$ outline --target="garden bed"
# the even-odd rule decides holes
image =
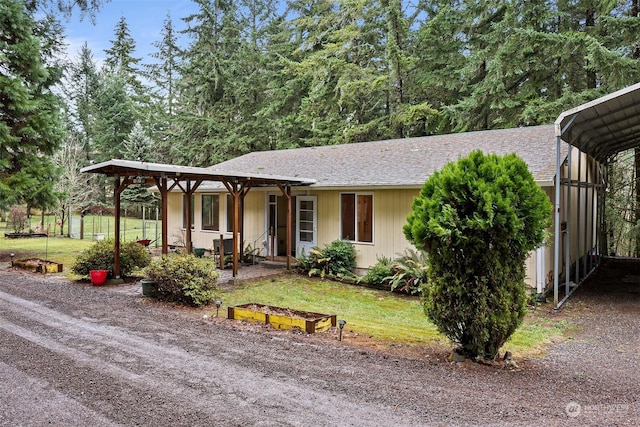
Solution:
[[[46,233],[5,233],[5,238],[12,239],[25,238],[42,237],[46,237],[49,235]]]
[[[63,271],[63,264],[57,263],[55,262],[42,260],[38,258],[30,258],[32,259],[18,260],[12,262],[12,266],[15,267],[34,272],[47,273],[58,273]]]
[[[336,326],[336,315],[330,315],[318,313],[295,310],[285,308],[254,303],[250,303],[228,308],[228,319],[245,320],[252,322],[268,324],[277,329],[299,329],[309,333],[322,332]]]

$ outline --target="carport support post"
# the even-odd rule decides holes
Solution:
[[[126,176],[122,181],[119,175],[116,174],[114,180],[114,203],[115,213],[114,236],[115,236],[114,243],[114,278],[119,279],[121,271],[120,270],[120,202],[121,194],[128,184],[128,179]]]
[[[560,242],[561,238],[560,223],[560,210],[561,188],[561,136],[557,135],[557,142],[556,166],[555,185],[555,205],[554,244],[554,268],[553,272],[554,282],[554,306],[557,307],[559,298],[558,292],[559,272]]]

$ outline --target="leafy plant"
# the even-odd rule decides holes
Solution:
[[[144,271],[145,276],[155,281],[155,293],[158,297],[195,306],[205,305],[215,300],[218,284],[219,275],[213,261],[207,258],[199,258],[191,254],[173,253],[154,260]]]
[[[387,285],[391,282],[389,278],[393,273],[392,265],[394,261],[390,258],[382,256],[377,258],[377,262],[369,268],[361,280],[368,284],[373,285]]]
[[[336,240],[321,248],[315,247],[310,250],[309,255],[302,255],[298,257],[298,264],[300,269],[312,276],[318,276],[323,277],[327,276],[339,278],[344,277],[355,276],[352,272],[356,265],[355,261],[356,255],[355,249],[352,243],[344,240]]]
[[[405,236],[419,248],[428,252],[428,286],[423,286],[425,312],[443,334],[459,345],[458,352],[477,358],[493,358],[501,347],[520,325],[526,312],[525,263],[528,253],[544,241],[551,219],[552,206],[547,196],[536,183],[525,163],[514,154],[503,156],[485,155],[480,151],[474,151],[468,157],[449,163],[427,180],[413,206],[404,229]]]
[[[408,247],[403,255],[395,259],[391,266],[392,273],[386,279],[390,282],[390,286],[392,291],[396,290],[402,292],[409,293],[413,295],[420,293],[423,285],[427,283],[428,259],[428,255],[426,251],[422,250],[415,250]]]
[[[109,270],[109,277],[114,277],[114,240],[110,239],[109,240],[99,241],[94,244],[80,253],[71,267],[71,271],[82,276],[88,277],[91,270]],[[151,257],[146,248],[142,245],[135,242],[123,242],[120,247],[120,273],[122,277],[127,277],[136,270],[148,266],[151,261]]]

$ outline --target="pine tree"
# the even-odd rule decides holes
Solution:
[[[122,158],[128,160],[151,162],[155,162],[154,147],[154,141],[146,134],[144,129],[139,122],[137,122],[124,142],[122,149]],[[121,196],[124,208],[128,208],[132,207],[136,209],[142,206],[149,207],[154,205],[155,199],[151,193],[147,191],[147,187],[143,185],[134,184],[127,187]]]
[[[0,79],[0,172],[0,208],[5,208],[14,203],[27,202],[30,206],[48,204],[55,198],[52,185],[56,172],[48,157],[53,154],[63,137],[59,112],[60,101],[51,89],[59,77],[59,67],[46,55],[54,52],[55,47],[47,43],[53,39],[44,37],[41,31],[52,27],[39,27],[27,13],[21,1],[1,0],[0,5]],[[49,46],[49,51],[42,51]]]
[[[168,14],[160,33],[163,38],[159,41],[152,44],[157,50],[150,55],[156,62],[142,65],[145,69],[144,76],[155,85],[151,92],[150,108],[148,114],[149,130],[157,142],[157,160],[162,163],[173,163],[177,157],[175,143],[176,127],[175,118],[177,111],[177,105],[179,97],[177,86],[180,76],[180,59],[182,51],[177,42],[177,37],[170,14]]]

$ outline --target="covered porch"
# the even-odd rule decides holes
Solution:
[[[120,277],[120,226],[121,194],[131,184],[151,186],[155,186],[161,197],[162,232],[162,254],[169,254],[168,235],[168,192],[180,190],[189,199],[203,182],[221,182],[233,199],[233,248],[232,257],[233,261],[232,276],[237,277],[240,257],[242,250],[239,244],[242,240],[242,218],[243,202],[246,195],[252,188],[263,187],[274,187],[280,189],[287,202],[286,240],[287,254],[291,254],[292,236],[292,203],[291,188],[295,186],[307,186],[316,182],[312,179],[269,175],[214,171],[204,168],[181,166],[135,161],[113,159],[108,161],[82,168],[80,172],[102,174],[113,178],[113,193],[115,213],[115,221],[114,272],[116,277]],[[188,252],[192,252],[191,205],[187,202],[186,207],[185,247]],[[286,260],[287,269],[291,268],[291,256],[287,255]]]

